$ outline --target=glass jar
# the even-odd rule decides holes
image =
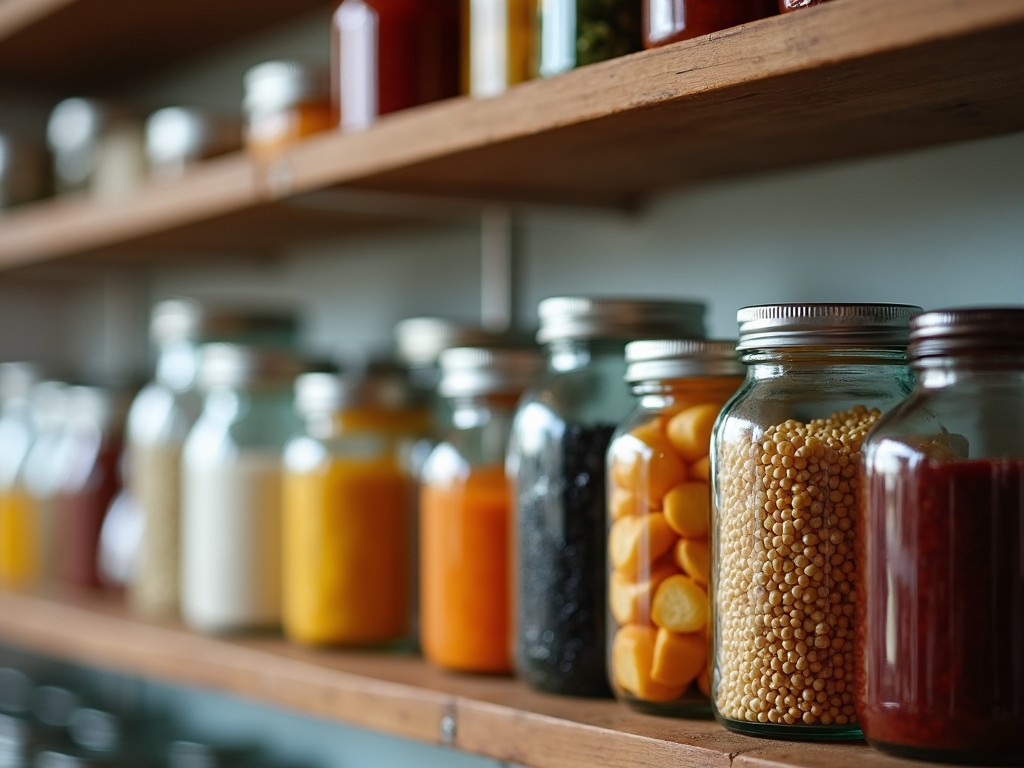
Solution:
[[[865,503],[862,508],[857,635],[862,654],[858,662],[857,707],[866,738],[873,746],[900,756],[943,762],[1024,765],[1024,537],[1024,307],[934,311],[917,316],[911,326],[910,360],[919,382],[909,398],[879,422],[864,448]]]
[[[626,347],[627,379],[638,405],[616,430],[608,450],[609,630],[609,675],[615,695],[637,709],[656,714],[689,716],[710,715],[708,664],[708,606],[710,499],[710,433],[720,409],[743,382],[744,368],[737,357],[735,341],[669,340],[633,342]]]
[[[125,418],[129,402],[129,392],[96,387],[75,386],[68,389],[68,427],[64,434],[65,445],[57,451],[65,463],[61,471],[61,483],[54,500],[54,538],[56,575],[63,583],[77,587],[98,588],[104,586],[98,567],[101,529],[108,509],[121,488],[120,466]]]
[[[181,178],[189,167],[202,160],[238,149],[240,145],[240,132],[238,123],[223,119],[204,111],[190,107],[166,107],[153,112],[145,123],[146,151],[150,174],[157,181],[173,181]]]
[[[778,0],[779,13],[783,13],[801,9],[820,4],[828,0]]]
[[[85,191],[91,187],[96,169],[96,154],[102,135],[113,119],[111,107],[97,100],[76,97],[62,100],[51,111],[47,125],[47,141],[53,157],[55,184],[58,193]]]
[[[0,363],[0,585],[19,587],[33,583],[38,578],[39,566],[38,539],[32,502],[22,482],[23,468],[35,437],[35,431],[30,408],[30,393],[38,377],[36,366],[29,363]]]
[[[857,739],[861,734],[853,702],[855,583],[857,560],[854,547],[862,444],[869,429],[910,391],[912,378],[905,361],[910,318],[920,310],[916,307],[887,304],[782,304],[742,308],[738,314],[741,358],[748,367],[746,383],[723,410],[714,428],[712,452],[712,565],[711,592],[713,643],[712,701],[717,718],[730,730],[762,736],[811,739]]]
[[[287,441],[299,428],[292,406],[292,384],[302,368],[297,358],[278,348],[216,343],[203,345],[200,351],[199,384],[204,393],[203,411],[184,443],[182,466],[181,535],[181,612],[186,623],[197,630],[213,632],[279,626],[281,617],[282,452]]]
[[[148,617],[174,616],[178,612],[180,573],[181,456],[184,443],[201,410],[201,396],[198,386],[199,344],[216,340],[250,341],[270,345],[290,346],[295,340],[297,324],[292,314],[206,307],[188,299],[174,298],[156,303],[151,314],[150,336],[157,353],[154,381],[144,387],[132,403],[127,422],[127,485],[131,498],[141,514],[142,525],[134,571],[129,583],[129,599],[133,609]]]
[[[540,0],[538,15],[539,24],[538,39],[538,74],[545,77],[559,74],[581,66],[621,56],[641,49],[641,8],[634,0],[606,0],[602,3],[591,0]]]
[[[776,0],[645,0],[643,34],[645,47],[652,48],[708,34],[772,15],[776,12]]]
[[[536,0],[462,0],[466,31],[463,41],[463,75],[466,91],[474,97],[489,97],[499,95],[512,85],[530,79],[536,68],[534,60],[536,44]]]
[[[291,60],[275,60],[262,63],[248,70],[244,78],[245,146],[258,159],[271,160],[289,146],[310,135],[330,129],[336,124],[336,116],[331,105],[327,72],[320,67]]]
[[[340,0],[333,13],[331,29],[332,51],[332,93],[341,131],[358,131],[367,129],[379,115],[458,95],[459,89],[459,0]]]
[[[296,408],[305,421],[305,433],[289,442],[285,452],[284,506],[283,625],[288,638],[307,644],[376,645],[399,641],[409,637],[412,613],[413,515],[414,485],[408,461],[409,449],[428,429],[429,411],[416,401],[403,370],[379,366],[364,373],[341,374],[313,373],[302,375],[296,383]]]
[[[626,366],[623,351],[628,340],[703,335],[703,303],[605,298],[557,297],[541,301],[539,340],[548,346],[549,361],[547,375],[523,397],[517,412],[510,445],[508,471],[515,499],[515,526],[516,664],[519,675],[534,687],[550,692],[591,696],[610,695],[606,674],[606,619],[605,454],[614,429],[630,411],[634,402],[623,380]]]
[[[543,358],[537,350],[526,348],[457,348],[443,352],[441,392],[452,403],[452,423],[447,437],[432,450],[423,470],[420,513],[420,601],[421,643],[426,660],[441,667],[471,672],[508,673],[511,668],[509,641],[510,597],[508,565],[509,523],[509,492],[504,465],[514,407],[523,390],[534,381],[543,368]]]

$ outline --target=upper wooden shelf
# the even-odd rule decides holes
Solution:
[[[0,642],[33,652],[180,685],[202,687],[397,736],[445,746],[535,768],[591,768],[596,765],[641,768],[710,768],[732,766],[739,768],[921,768],[927,764],[889,758],[861,744],[831,745],[762,740],[730,733],[712,721],[667,719],[636,713],[615,702],[559,697],[535,693],[512,679],[449,674],[435,669],[415,657],[381,653],[303,649],[271,636],[219,638],[195,634],[177,625],[149,623],[134,618],[112,600],[94,597],[49,597],[0,592]]]
[[[318,9],[322,10],[326,25],[331,3],[325,0],[0,0],[0,84],[41,87],[60,95],[90,95],[95,91],[129,82],[191,56],[269,28]]]
[[[117,206],[90,201],[46,202],[15,211],[0,220],[0,268],[76,255],[130,251],[138,253],[251,247],[252,233],[271,228],[274,236],[259,239],[265,250],[345,230],[350,216],[345,204],[335,206],[336,221],[319,219],[319,227],[295,215],[295,199],[326,189],[428,196],[472,200],[630,207],[661,190],[706,179],[786,168],[1024,130],[1024,0],[839,0],[520,86],[493,100],[455,99],[388,116],[368,131],[355,135],[324,134],[305,141],[265,168],[241,156],[210,163],[177,185],[147,187]],[[799,213],[814,203],[797,200]]]

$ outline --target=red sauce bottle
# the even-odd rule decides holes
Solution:
[[[340,0],[333,13],[331,27],[332,49],[332,94],[339,116],[339,125],[343,131],[358,131],[368,128],[379,115],[458,95],[460,82],[459,39],[459,0]]]
[[[645,47],[652,48],[707,34],[775,14],[775,0],[645,0],[643,7],[644,11],[643,34]]]
[[[1024,765],[1024,530],[1024,308],[930,311],[912,321],[910,355],[919,383],[909,399],[880,422],[866,444],[863,479],[866,486],[861,524],[857,635],[860,657],[857,664],[856,705],[864,733],[870,744],[896,755],[943,762]]]

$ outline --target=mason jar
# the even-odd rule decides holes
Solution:
[[[606,615],[605,456],[613,431],[632,409],[632,397],[623,379],[626,366],[623,352],[626,342],[640,338],[697,337],[703,335],[703,303],[613,298],[555,297],[540,303],[538,340],[547,347],[549,361],[546,375],[524,396],[518,408],[510,442],[508,470],[515,501],[515,530],[516,664],[518,674],[532,686],[544,691],[571,695],[600,696],[610,694],[606,673]]]
[[[909,393],[913,381],[905,360],[910,320],[920,308],[890,304],[778,304],[742,308],[738,314],[740,355],[748,367],[746,383],[724,408],[714,428],[712,455],[713,507],[711,597],[713,641],[712,699],[716,716],[730,730],[757,735],[809,739],[854,739],[862,736],[854,707],[854,695],[857,510],[861,496],[859,474],[863,442],[870,428]]]
[[[146,616],[156,617],[177,615],[179,599],[181,456],[186,436],[200,414],[202,399],[198,384],[199,346],[204,342],[233,340],[288,346],[295,341],[297,323],[291,314],[208,307],[187,299],[174,298],[156,303],[151,314],[150,336],[157,353],[154,380],[139,392],[129,410],[126,430],[127,446],[126,479],[127,490],[142,520],[138,550],[127,594],[133,609]]]
[[[920,314],[912,323],[909,355],[919,382],[910,397],[877,424],[864,449],[865,501],[861,523],[857,636],[860,649],[856,705],[867,741],[881,750],[904,757],[954,763],[1024,765],[1024,493],[1024,307],[943,310]]]
[[[720,409],[742,383],[745,369],[737,357],[735,341],[689,340],[634,341],[625,347],[626,379],[636,399],[636,407],[615,431],[608,452],[608,596],[609,678],[616,696],[638,710],[664,715],[702,716],[710,715],[708,663],[708,603],[710,500],[710,433]]]
[[[199,384],[204,393],[202,414],[188,435],[183,449],[181,527],[181,612],[186,623],[197,630],[214,632],[279,626],[281,615],[282,454],[286,441],[299,429],[292,405],[292,385],[302,366],[292,354],[279,348],[214,343],[201,346]]]
[[[441,394],[451,401],[452,419],[447,436],[433,449],[423,469],[420,510],[420,642],[426,659],[439,667],[470,672],[505,673],[511,670],[509,555],[510,500],[504,465],[514,410],[519,397],[543,370],[543,356],[534,348],[463,348],[450,349],[441,356]]]
[[[411,448],[428,430],[430,413],[413,389],[403,368],[378,364],[365,371],[303,374],[296,382],[295,403],[305,423],[303,433],[289,442],[284,455],[284,631],[290,639],[309,644],[374,645],[393,643],[409,638],[413,613],[414,517],[415,486],[409,461]]]

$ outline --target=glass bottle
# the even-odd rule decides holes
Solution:
[[[219,340],[243,341],[288,347],[295,341],[297,323],[290,313],[209,307],[187,299],[177,298],[157,302],[151,314],[150,336],[157,353],[154,381],[142,389],[131,405],[127,425],[127,487],[143,521],[134,571],[129,583],[129,600],[134,610],[151,618],[176,615],[179,599],[181,456],[186,436],[200,414],[202,400],[198,385],[199,344]]]
[[[306,137],[332,128],[337,121],[330,99],[330,88],[327,72],[318,66],[291,60],[275,60],[261,63],[248,70],[244,78],[245,145],[253,155],[262,160],[271,160],[289,146]]]
[[[710,433],[720,409],[744,381],[744,368],[737,357],[735,341],[666,340],[632,342],[624,350],[628,365],[625,378],[638,402],[632,412],[617,428],[608,449],[608,505],[609,566],[608,599],[609,675],[615,695],[638,710],[665,715],[710,715],[708,612],[710,497]]]
[[[606,298],[556,297],[541,301],[539,340],[548,347],[548,372],[523,398],[517,411],[509,450],[508,471],[515,502],[514,570],[516,605],[516,665],[518,674],[532,686],[554,693],[595,696],[610,695],[606,674],[606,632],[605,454],[614,429],[630,412],[633,402],[623,378],[626,366],[622,351],[631,339],[702,336],[703,303]]]
[[[281,617],[282,450],[299,426],[292,407],[292,385],[302,366],[292,354],[279,348],[216,343],[203,345],[200,350],[199,384],[204,394],[203,411],[184,442],[182,469],[181,531],[181,612],[186,623],[197,630],[212,632],[279,626]]]
[[[308,644],[377,645],[399,641],[409,637],[412,613],[413,516],[414,486],[408,461],[409,449],[429,428],[429,411],[415,398],[403,369],[378,365],[367,371],[341,374],[313,373],[301,375],[296,384],[296,408],[305,421],[305,431],[289,443],[285,451],[284,505],[283,624],[288,638]]]
[[[776,0],[645,0],[643,34],[645,48],[652,48],[708,34],[772,15],[776,12]],[[789,1],[794,2],[798,0],[779,0],[780,5]]]
[[[712,700],[716,717],[730,730],[764,736],[830,740],[857,739],[861,734],[853,703],[855,584],[857,557],[854,549],[862,443],[869,429],[910,391],[912,378],[905,362],[909,320],[920,308],[893,304],[779,304],[743,308],[739,312],[739,352],[748,369],[745,385],[724,408],[714,428],[712,452],[712,553],[711,594],[713,645]]]
[[[422,480],[420,537],[421,643],[426,659],[437,666],[470,672],[507,673],[511,667],[509,642],[510,591],[508,567],[509,497],[504,465],[514,407],[522,392],[543,369],[543,358],[537,350],[526,348],[454,348],[442,354],[441,394],[452,402],[452,423],[448,435],[432,451],[424,467]]]
[[[621,56],[641,49],[641,7],[635,0],[606,0],[602,3],[591,0],[539,0],[538,17],[538,74],[546,78],[581,66]]]
[[[379,115],[458,95],[459,89],[459,0],[340,0],[333,11],[331,29],[332,51],[332,95],[342,131],[358,131],[367,129]]]
[[[38,371],[34,365],[27,363],[5,363],[0,366],[0,585],[19,587],[33,583],[37,579],[39,569],[38,538],[31,500],[21,479],[23,468],[31,447],[35,433],[30,407],[30,393],[38,377]]]
[[[919,382],[909,398],[880,421],[865,445],[864,478],[866,489],[859,558],[857,708],[866,738],[875,747],[900,756],[933,761],[995,765],[1024,765],[1024,540],[1024,307],[945,310],[923,313],[912,322],[909,355]]]
[[[536,0],[462,0],[465,31],[463,45],[463,75],[466,91],[474,97],[489,97],[498,95],[512,85],[530,79],[536,68],[534,61],[536,45]]]

